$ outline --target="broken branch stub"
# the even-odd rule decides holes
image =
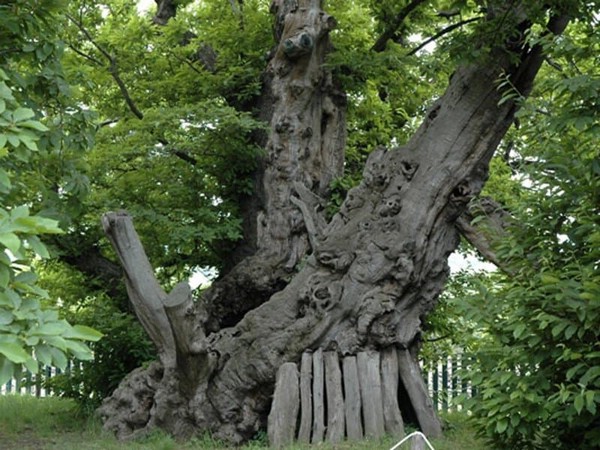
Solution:
[[[192,354],[200,353],[204,346],[204,332],[198,326],[199,321],[194,319],[197,315],[188,283],[179,283],[168,296],[159,284],[133,224],[131,216],[125,211],[105,213],[101,220],[104,231],[118,256],[124,270],[128,295],[140,322],[157,349],[159,358],[165,369],[177,367],[177,360]]]

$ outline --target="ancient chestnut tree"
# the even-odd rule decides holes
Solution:
[[[271,6],[275,44],[268,57],[258,88],[252,95],[240,96],[225,90],[222,97],[232,106],[268,124],[266,130],[252,134],[253,143],[264,149],[255,163],[253,195],[241,196],[245,240],[234,249],[218,281],[197,299],[193,297],[186,283],[179,283],[168,295],[159,286],[128,214],[120,212],[103,215],[103,227],[123,265],[128,293],[140,321],[157,348],[158,361],[129,375],[100,409],[106,426],[122,437],[137,436],[157,426],[182,437],[207,430],[217,437],[239,444],[264,426],[277,369],[283,362],[298,361],[303,351],[320,348],[348,355],[370,349],[401,348],[411,355],[404,363],[415,366],[423,320],[434,307],[448,275],[447,256],[458,247],[460,230],[477,246],[486,249],[464,215],[470,201],[478,195],[487,179],[489,162],[527,95],[545,58],[545,45],[562,32],[579,6],[565,2],[486,2],[477,13],[477,27],[463,39],[473,50],[455,69],[444,93],[430,105],[420,126],[404,145],[374,148],[365,164],[360,183],[349,191],[337,213],[330,219],[324,214],[332,182],[343,174],[347,124],[346,119],[347,98],[337,77],[358,76],[350,66],[333,74],[327,63],[332,51],[330,36],[337,23],[318,0],[274,0]],[[422,1],[412,1],[390,18],[369,53],[385,52],[386,46],[402,45],[404,20],[425,6]],[[204,74],[218,71],[219,53],[201,44],[189,63],[201,61]],[[153,26],[160,27],[176,19],[178,2],[159,1]],[[419,425],[432,436],[442,432],[432,409],[428,416],[419,418]],[[129,97],[107,51],[106,62],[130,107]],[[243,31],[244,1],[230,3]],[[424,407],[428,399],[416,398],[407,409]],[[403,378],[404,384],[417,382],[418,370]],[[188,154],[180,152],[179,157],[193,163]]]

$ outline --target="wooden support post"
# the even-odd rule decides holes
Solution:
[[[384,350],[381,355],[381,373],[383,402],[384,424],[386,433],[399,438],[404,437],[404,423],[400,411],[398,403],[398,389],[399,381],[397,352],[395,348],[391,347]]]
[[[271,411],[268,417],[268,434],[270,445],[276,448],[280,448],[288,445],[293,442],[295,435],[296,425],[299,408],[299,397],[298,374],[296,363],[285,363],[280,366],[276,376],[276,384]]]
[[[311,443],[316,444],[322,442],[323,440],[325,428],[324,419],[324,411],[325,407],[324,402],[324,383],[323,354],[321,349],[319,349],[313,353],[313,431]]]
[[[348,356],[343,359],[343,371],[345,403],[346,434],[349,439],[358,440],[363,438],[363,430],[361,416],[361,404],[359,378],[356,359],[356,356]]]
[[[384,434],[384,423],[382,397],[380,371],[380,360],[379,353],[375,352],[361,352],[357,354],[357,363],[359,378],[365,430],[365,436],[373,438],[381,438]]]
[[[426,443],[424,439],[421,434],[415,434],[411,439],[411,446],[410,450],[428,450],[428,447],[426,447]]]
[[[300,425],[298,435],[298,441],[304,443],[310,443],[312,420],[312,397],[311,393],[312,371],[312,353],[305,352],[302,356],[300,374],[300,388],[301,414]]]
[[[433,438],[440,437],[442,433],[442,427],[430,398],[425,384],[421,375],[420,369],[417,362],[413,359],[408,350],[398,350],[398,365],[400,378],[411,402],[421,429],[424,434]]]
[[[342,392],[342,379],[337,352],[333,351],[324,353],[326,387],[327,409],[327,430],[326,439],[333,444],[341,442],[344,438],[345,423],[344,416],[344,400]]]

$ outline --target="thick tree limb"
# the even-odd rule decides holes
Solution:
[[[127,290],[137,316],[146,331],[158,350],[159,357],[165,369],[181,367],[183,362],[191,355],[200,353],[204,347],[204,333],[200,326],[201,322],[196,316],[188,283],[179,283],[168,296],[159,285],[149,261],[133,225],[131,217],[125,212],[109,212],[102,217],[103,228],[118,256],[125,272]]]
[[[489,198],[484,198],[474,204],[459,217],[456,221],[457,228],[463,237],[486,259],[507,274],[512,274],[512,270],[500,260],[494,249],[494,243],[499,241],[502,237],[506,235],[506,229],[509,215],[500,205]],[[473,224],[474,217],[482,217],[483,215],[484,219],[479,221],[477,226]]]
[[[388,26],[372,47],[371,50],[377,52],[381,52],[385,50],[387,43],[397,32],[399,28],[408,15],[413,11],[421,4],[425,2],[425,0],[413,0],[401,10],[391,23]]]

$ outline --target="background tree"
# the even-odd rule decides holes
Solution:
[[[571,33],[550,48],[548,56],[555,64],[546,68],[532,99],[517,113],[521,126],[512,132],[510,138],[514,144],[505,156],[520,183],[513,185],[518,195],[503,202],[511,213],[508,229],[497,241],[496,250],[506,272],[497,273],[470,292],[467,303],[457,303],[463,316],[471,319],[480,338],[476,348],[477,362],[471,378],[479,393],[468,404],[478,418],[482,430],[500,445],[518,448],[596,448],[600,443],[597,410],[600,402],[599,319],[600,281],[598,239],[599,234],[600,156],[596,143],[598,139],[598,102],[600,98],[597,69],[598,36],[590,32],[593,23],[579,22],[572,25]]]

